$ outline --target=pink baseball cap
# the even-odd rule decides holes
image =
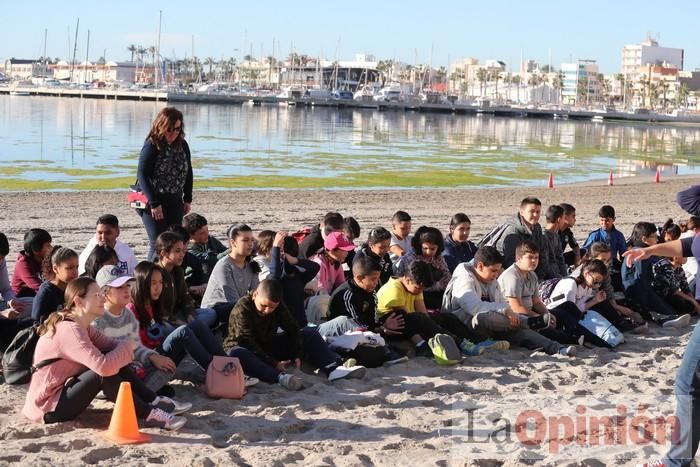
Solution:
[[[343,234],[340,232],[331,232],[326,238],[324,242],[324,246],[327,250],[340,249],[348,252],[354,250],[355,248],[354,244]]]

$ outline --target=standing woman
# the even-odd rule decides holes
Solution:
[[[148,258],[152,259],[155,252],[155,243],[158,236],[173,224],[181,225],[183,216],[191,210],[193,179],[190,150],[185,138],[183,117],[182,112],[173,107],[165,107],[157,114],[139,157],[137,177],[137,184],[148,200],[148,207],[136,211],[141,217],[149,239],[149,249]]]

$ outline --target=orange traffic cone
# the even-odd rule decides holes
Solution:
[[[121,382],[117,398],[108,430],[102,434],[107,439],[117,444],[135,444],[150,441],[150,436],[139,432],[133,400],[131,387],[129,382]]]
[[[553,173],[550,172],[549,174],[548,183],[548,188],[552,188],[554,187],[553,178]]]
[[[612,186],[614,185],[613,180],[613,173],[612,169],[609,173],[608,182],[608,186]]]
[[[659,184],[660,182],[660,170],[657,166],[656,174],[655,175],[654,182],[655,184]]]

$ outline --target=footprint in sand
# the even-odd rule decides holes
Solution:
[[[392,411],[384,410],[380,410],[375,413],[375,416],[380,419],[393,420],[397,418],[395,413]]]
[[[107,448],[103,448],[95,449],[91,451],[85,455],[80,458],[86,464],[97,464],[100,462],[105,461],[109,459],[121,457],[122,453],[121,449],[114,447]]]

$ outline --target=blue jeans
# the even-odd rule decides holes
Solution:
[[[159,196],[163,213],[163,219],[158,221],[152,217],[150,209],[136,209],[137,214],[140,216],[145,227],[149,242],[149,250],[147,258],[150,261],[154,259],[155,253],[155,243],[159,234],[167,230],[169,226],[174,224],[181,225],[184,214],[184,204],[182,195],[169,195],[160,193]]]
[[[307,327],[300,330],[303,346],[302,354],[316,367],[324,368],[335,363],[339,364],[343,361],[340,356],[331,350],[321,336],[316,328]],[[254,377],[271,384],[276,383],[281,372],[274,367],[263,361],[249,350],[242,347],[235,347],[229,351],[229,356],[239,358],[244,371],[246,375]],[[294,356],[289,353],[289,338],[284,335],[276,335],[273,344],[263,350],[273,358],[280,361],[302,356]]]
[[[195,320],[188,324],[180,326],[167,336],[159,348],[159,353],[169,357],[177,364],[188,354],[206,371],[215,354],[221,356],[226,355],[218,340],[213,334],[207,325],[203,321]]]
[[[696,454],[700,440],[700,380],[699,376],[700,368],[700,326],[696,326],[684,353],[683,358],[677,373],[675,382],[676,408],[675,414],[680,425],[680,439],[674,441],[664,460],[667,466],[690,466]]]
[[[210,308],[200,308],[195,310],[194,315],[196,320],[202,321],[210,328],[214,328],[218,321],[217,313],[214,309]]]

